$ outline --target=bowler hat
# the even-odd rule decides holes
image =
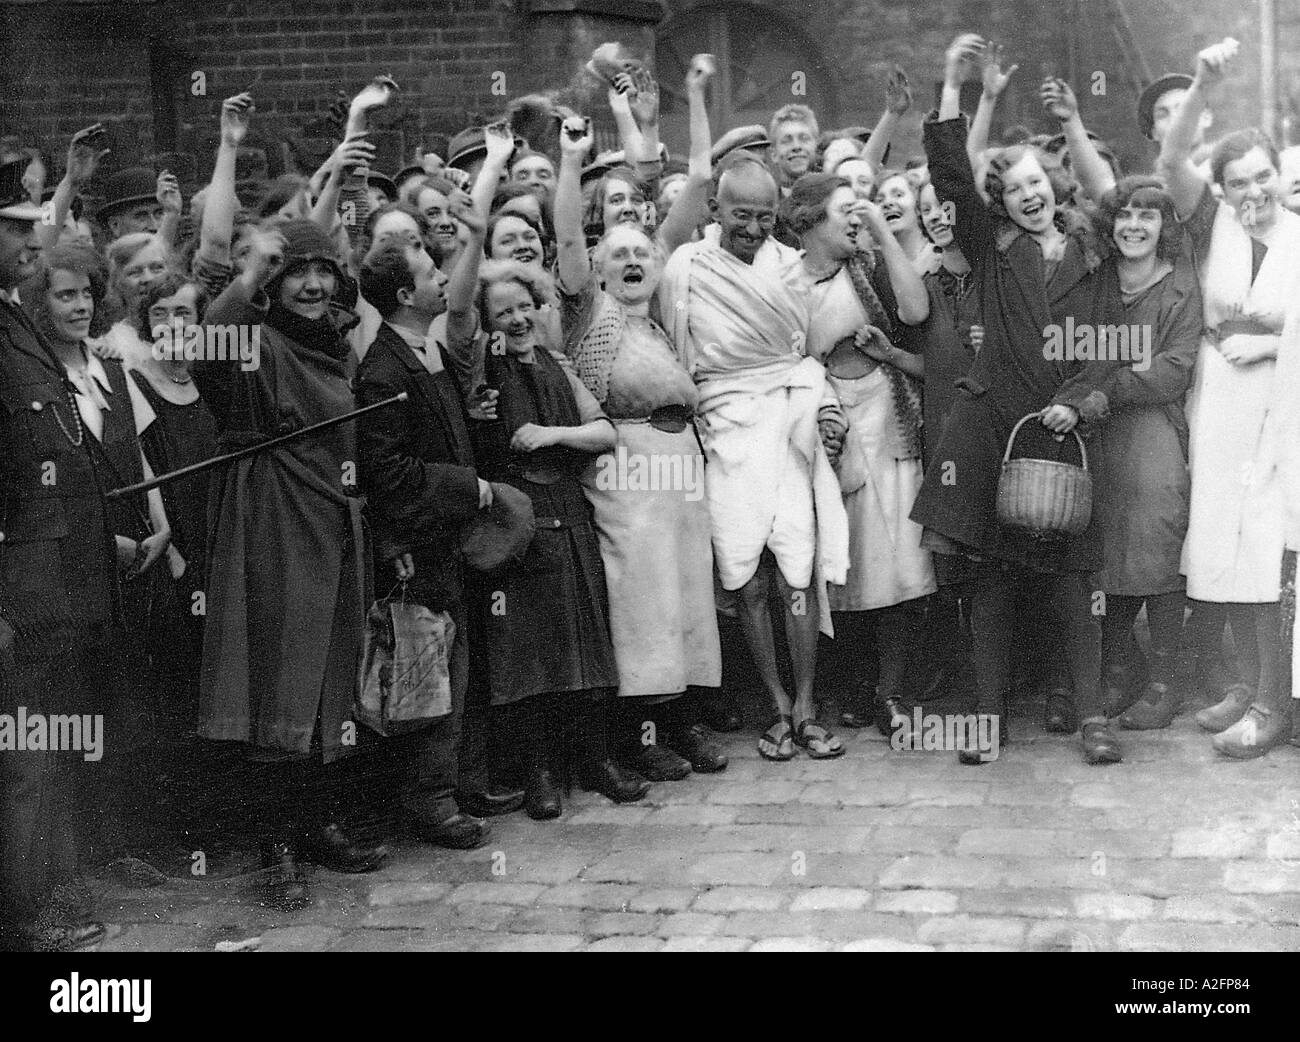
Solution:
[[[43,209],[31,201],[30,194],[22,182],[23,176],[31,159],[25,156],[19,159],[0,165],[0,218],[21,221],[32,221],[41,220]]]
[[[460,529],[460,547],[466,564],[477,571],[490,574],[522,558],[531,543],[536,526],[531,500],[527,495],[512,486],[495,482],[491,483],[493,503]]]
[[[1173,90],[1188,90],[1194,81],[1191,76],[1179,73],[1172,73],[1161,76],[1142,91],[1137,104],[1137,117],[1139,128],[1144,136],[1151,139],[1154,127],[1154,106],[1162,95]]]
[[[448,146],[447,166],[463,168],[476,159],[485,156],[487,152],[485,127],[481,126],[465,128],[452,137]],[[515,150],[527,144],[517,133],[514,138]]]
[[[155,203],[157,192],[157,173],[150,168],[137,166],[121,169],[104,180],[103,201],[97,212],[98,219],[103,223],[121,211],[145,203]]]

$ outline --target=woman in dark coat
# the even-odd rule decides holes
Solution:
[[[549,296],[535,271],[517,262],[496,261],[483,269],[477,296],[488,387],[498,392],[496,420],[475,424],[475,452],[481,477],[512,485],[529,495],[536,519],[536,533],[524,559],[483,589],[486,597],[483,659],[487,665],[491,694],[525,774],[526,810],[534,819],[556,818],[562,809],[552,774],[562,732],[571,720],[579,731],[576,749],[580,784],[620,803],[640,800],[649,789],[646,780],[617,766],[609,750],[608,719],[619,676],[610,636],[605,578],[593,517],[578,476],[596,454],[613,449],[617,439],[613,425],[578,378],[563,369],[539,343],[538,308]],[[465,354],[456,314],[464,310],[463,285],[453,282],[450,297],[451,354]]]
[[[1017,455],[1073,462],[1074,446],[1053,441],[1082,422],[1102,419],[1105,400],[1092,392],[1105,380],[1113,364],[1072,360],[1050,349],[1045,331],[1070,323],[1112,324],[1120,320],[1121,304],[1113,269],[1103,269],[1085,221],[1058,207],[1042,154],[1018,145],[991,157],[985,183],[987,205],[976,188],[966,150],[966,126],[957,106],[966,64],[984,48],[978,37],[962,37],[950,48],[939,117],[925,121],[924,142],[938,198],[955,203],[955,238],[973,270],[985,326],[985,340],[932,457],[911,517],[927,529],[926,546],[970,558],[974,653],[980,712],[996,718],[1002,735],[1009,685],[1014,594],[1027,592],[1061,609],[1078,714],[1082,719],[1085,760],[1092,763],[1117,762],[1122,755],[1099,702],[1100,627],[1091,613],[1089,575],[1102,563],[1095,523],[1078,537],[1045,540],[999,525],[995,507],[1002,454],[1015,424],[1027,414],[1041,413],[1041,421],[1021,428]],[[983,755],[972,750],[958,751],[963,762],[976,763],[996,757],[996,748]]]
[[[368,554],[362,528],[354,425],[345,424],[287,446],[247,457],[214,472],[211,480],[208,609],[200,687],[200,735],[248,743],[250,757],[268,763],[267,805],[258,812],[270,899],[281,907],[298,907],[310,899],[297,862],[300,841],[315,861],[341,871],[360,872],[377,868],[384,852],[352,843],[336,820],[330,792],[337,784],[336,762],[355,742],[355,724],[350,720],[365,611],[369,601]],[[257,234],[243,270],[206,312],[204,326],[259,332],[258,364],[247,369],[238,359],[206,359],[193,365],[202,394],[216,417],[220,448],[228,450],[344,414],[354,407],[348,372],[348,348],[335,300],[345,286],[333,242],[310,221],[290,221],[275,232]]]

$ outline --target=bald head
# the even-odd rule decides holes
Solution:
[[[775,179],[762,164],[752,160],[733,163],[720,174],[710,206],[711,214],[721,227],[720,245],[725,250],[746,263],[750,263],[770,234],[775,223],[779,194]]]

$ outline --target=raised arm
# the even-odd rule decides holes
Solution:
[[[967,129],[958,107],[960,85],[974,62],[982,53],[985,45],[977,35],[967,34],[957,38],[947,51],[944,85],[938,121],[927,120],[923,125],[924,145],[936,194],[942,203],[951,202],[954,208],[954,235],[964,255],[973,266],[979,265],[987,247],[993,241],[995,222],[976,187],[967,151]]]
[[[1077,100],[1070,86],[1062,79],[1050,77],[1044,80],[1040,92],[1044,110],[1060,121],[1071,161],[1072,170],[1086,197],[1097,203],[1115,184],[1114,174],[1109,164],[1101,157],[1080,118]]]
[[[483,257],[487,218],[464,191],[456,191],[449,201],[449,211],[468,231],[469,239],[458,260],[447,284],[447,352],[463,394],[470,397],[480,382],[484,362],[478,343],[478,323],[474,300],[480,264]]]
[[[564,120],[560,132],[561,157],[554,202],[554,222],[557,245],[557,259],[560,288],[567,294],[576,296],[586,287],[592,276],[583,227],[580,179],[583,159],[592,145],[593,136],[588,121],[577,115]]]
[[[716,61],[711,54],[697,54],[693,58],[685,80],[690,118],[690,148],[687,183],[663,220],[657,234],[667,256],[681,245],[689,241],[695,229],[706,217],[712,176],[711,155],[711,134],[705,97],[706,84],[716,70]]]
[[[168,257],[172,256],[175,250],[180,218],[183,206],[182,196],[177,178],[170,171],[164,170],[158,174],[156,185],[156,199],[163,208],[163,216],[156,234],[157,239],[161,242]]]
[[[339,205],[344,185],[358,175],[364,187],[365,171],[375,157],[375,146],[366,139],[366,130],[350,134],[336,149],[327,164],[330,168],[328,175],[312,209],[310,219],[328,234],[333,235],[339,218]],[[351,212],[350,216],[353,227],[359,222],[364,223],[366,213]]]
[[[491,204],[514,149],[514,136],[509,124],[502,120],[484,127],[487,155],[470,193],[476,211],[486,219],[490,215]]]
[[[896,64],[888,77],[886,87],[886,105],[862,152],[862,158],[868,162],[874,172],[878,173],[883,165],[885,153],[899,121],[912,105],[912,94],[909,82],[904,71]]]
[[[635,90],[628,100],[631,112],[637,123],[641,140],[639,152],[629,152],[626,157],[641,180],[651,183],[652,188],[662,172],[659,132],[659,91],[657,83],[648,70],[640,70],[633,79]]]
[[[982,62],[987,44],[978,34],[968,33],[957,37],[945,52],[945,63],[944,78],[937,121],[943,122],[960,117],[960,87],[977,65]]]
[[[205,260],[224,265],[230,265],[234,217],[238,204],[235,189],[236,158],[239,145],[245,139],[254,107],[253,99],[247,92],[224,100],[221,112],[221,137],[211,182],[205,194],[201,227],[199,253]]]
[[[917,325],[925,321],[929,314],[929,298],[922,279],[902,247],[895,238],[877,205],[865,200],[858,200],[855,211],[860,215],[878,246],[885,264],[886,272],[898,303],[898,318],[907,325]]]
[[[1003,73],[1002,68],[1003,49],[1001,44],[990,44],[984,51],[982,69],[983,88],[977,110],[971,125],[967,145],[967,152],[973,171],[978,171],[983,154],[987,150],[993,115],[998,101],[1008,84],[1010,78],[1018,68],[1018,64],[1012,66]]]
[[[110,149],[99,150],[98,145],[104,140],[105,130],[102,123],[97,123],[80,130],[73,135],[68,151],[64,174],[54,193],[48,216],[43,218],[38,228],[38,236],[43,250],[51,249],[57,242],[72,205],[72,201],[93,176],[100,161],[110,153]]]
[[[1197,56],[1197,67],[1193,82],[1168,127],[1157,163],[1157,172],[1165,181],[1180,218],[1185,220],[1194,211],[1205,188],[1205,182],[1192,161],[1192,150],[1201,116],[1205,110],[1212,94],[1224,78],[1228,67],[1237,54],[1238,42],[1231,38],[1227,38],[1219,43],[1203,49]]]
[[[620,73],[615,78],[608,92],[608,101],[618,131],[620,143],[627,162],[632,163],[642,154],[643,148],[641,131],[631,109],[630,98],[635,89],[632,77],[626,73]]]

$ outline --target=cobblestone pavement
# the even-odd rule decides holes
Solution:
[[[262,950],[1067,950],[1300,950],[1300,749],[1288,745],[1257,761],[1240,763],[1219,758],[1186,714],[1169,731],[1124,736],[1126,763],[1093,768],[1082,763],[1076,737],[1047,736],[1029,720],[1016,720],[1018,739],[993,766],[962,767],[951,753],[896,753],[874,732],[842,732],[849,750],[839,761],[767,763],[758,758],[750,732],[724,739],[733,762],[725,773],[655,786],[645,803],[623,807],[575,790],[560,821],[538,823],[518,814],[495,820],[489,845],[465,854],[400,843],[382,871],[359,877],[314,871],[315,905],[298,913],[277,913],[258,907],[256,874],[178,881],[148,892],[101,885],[101,914],[115,925],[101,950],[207,950],[241,941]]]

